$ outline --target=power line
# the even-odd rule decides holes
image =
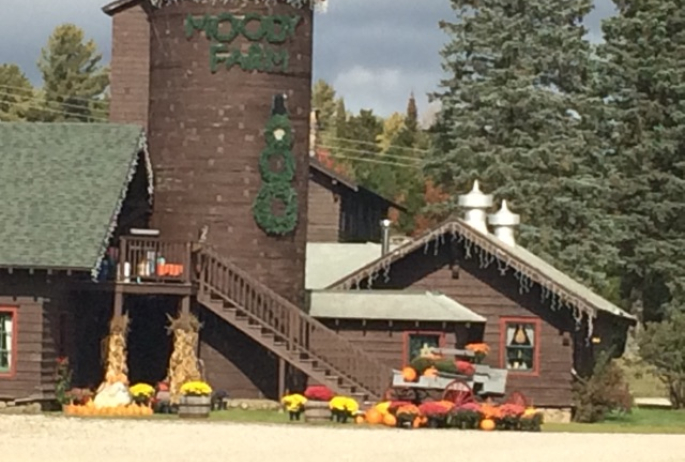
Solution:
[[[28,108],[33,109],[44,112],[56,114],[70,117],[79,118],[87,117],[89,119],[96,121],[109,122],[109,120],[101,118],[90,116],[85,116],[82,114],[73,113],[65,111],[50,109],[46,107],[35,104],[26,104],[25,106]],[[15,106],[19,106],[18,102]],[[3,94],[0,92],[0,96]]]
[[[106,104],[106,101],[97,99],[84,97],[74,96],[68,95],[70,96],[65,96],[64,94],[60,94],[56,96],[72,99],[70,100],[84,101],[93,103],[97,103]],[[34,96],[35,96],[34,89],[29,89],[21,87],[0,84],[0,88],[4,88],[7,89],[27,92]]]
[[[359,154],[369,155],[375,157],[381,157],[390,159],[401,160],[408,160],[412,162],[417,163],[421,161],[421,159],[413,158],[415,157],[396,155],[388,154],[383,154],[378,152],[374,152],[369,150],[362,150],[350,148],[346,148],[334,146],[330,146],[319,144],[318,143],[317,147],[326,149],[334,151],[341,151]]]
[[[0,96],[19,96],[29,101],[33,101],[37,103],[47,103],[48,105],[52,103],[62,106],[69,107],[82,110],[83,109],[90,109],[83,106],[73,104],[65,103],[53,100],[43,99],[36,97],[29,97],[22,95],[18,95],[6,92],[0,90]],[[91,108],[90,112],[97,115],[105,116],[100,120],[106,120],[104,117],[107,117],[107,113],[103,111],[99,110],[92,110]],[[78,115],[73,113],[69,115]],[[16,102],[16,104],[20,104],[20,102]],[[0,87],[4,87],[1,84]],[[53,111],[57,111],[54,108]]]
[[[342,138],[331,136],[326,136],[326,138],[332,140],[349,142],[359,144],[365,145],[378,146],[378,143],[368,141],[351,139],[347,138]],[[387,147],[397,149],[406,150],[411,152],[424,153],[429,153],[430,151],[426,149],[422,149],[402,146],[394,145],[391,144]]]
[[[348,156],[342,155],[328,154],[329,157],[359,162],[364,162],[378,164],[390,165],[405,168],[421,169],[419,165],[408,164],[404,164],[396,162],[386,161],[366,158],[364,157],[358,157]]]

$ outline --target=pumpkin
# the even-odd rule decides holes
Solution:
[[[407,366],[402,369],[402,375],[403,379],[407,382],[414,382],[417,378],[417,372],[413,367]]]
[[[358,424],[362,424],[366,421],[363,415],[357,415],[355,418],[355,423]]]
[[[397,421],[395,416],[391,414],[387,414],[383,416],[383,424],[390,427],[396,427],[397,425]]]
[[[483,419],[480,424],[480,428],[485,431],[490,431],[494,430],[496,425],[495,424],[494,420],[490,419]]]
[[[412,428],[419,428],[422,424],[422,419],[419,417],[417,417],[413,419],[412,424]]]
[[[438,370],[434,367],[432,366],[430,367],[424,371],[423,376],[430,377],[437,377],[438,375]]]
[[[370,424],[378,424],[382,423],[383,419],[383,414],[380,413],[377,409],[373,408],[370,408],[366,413],[366,421]]]

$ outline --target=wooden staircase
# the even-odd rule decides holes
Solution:
[[[390,383],[392,370],[310,316],[301,309],[251,277],[212,249],[204,248],[197,254],[199,269],[197,299],[202,305],[305,374],[339,394],[353,397],[361,402],[380,399]]]

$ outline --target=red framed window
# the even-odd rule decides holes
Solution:
[[[17,346],[17,309],[8,307],[0,307],[0,377],[13,376],[16,368]]]
[[[511,374],[524,375],[539,375],[540,349],[540,340],[541,320],[537,318],[511,317],[504,317],[500,319],[500,361],[501,367],[507,369]]]
[[[445,341],[445,336],[444,332],[424,331],[412,331],[404,333],[403,348],[403,364],[408,364],[414,359],[420,355],[422,350],[426,348],[437,348],[444,347]]]

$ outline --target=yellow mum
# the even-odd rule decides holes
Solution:
[[[287,395],[282,398],[281,402],[286,408],[287,412],[296,412],[300,410],[305,403],[306,405],[307,399],[303,395],[295,393],[296,394]]]
[[[347,411],[352,414],[354,414],[359,410],[359,406],[356,400],[352,398],[341,396],[336,396],[329,402],[329,406],[331,410],[343,411]]]
[[[151,385],[144,383],[139,383],[130,387],[129,391],[132,396],[139,397],[144,397],[148,398],[152,397],[155,393],[155,389]]]
[[[208,395],[212,394],[212,389],[207,383],[200,381],[190,381],[192,382],[187,382],[182,385],[180,390],[183,395],[199,396]]]
[[[377,404],[376,404],[375,408],[380,414],[384,416],[389,414],[389,408],[391,404],[390,400],[385,402],[381,402]]]

